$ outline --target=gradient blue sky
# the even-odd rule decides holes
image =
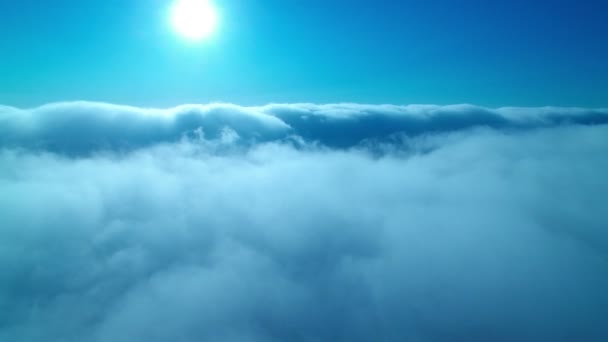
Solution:
[[[417,0],[319,0],[297,1],[273,0],[214,0],[221,12],[221,27],[214,39],[199,45],[189,44],[175,37],[166,24],[170,0],[52,0],[0,1],[0,103],[18,106],[34,106],[45,102],[75,100],[103,101],[149,106],[169,106],[188,102],[203,103],[213,101],[232,102],[247,105],[274,102],[310,102],[427,103],[442,104],[466,102],[489,106],[541,106],[546,105],[596,107],[608,107],[608,0],[477,1]]]

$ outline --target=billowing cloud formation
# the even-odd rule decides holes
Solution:
[[[181,107],[167,111],[84,103],[50,105],[31,110],[0,108],[0,341],[501,341],[604,341],[608,339],[608,211],[604,209],[608,190],[608,126],[607,111],[557,108],[492,110],[469,106],[274,105],[256,108],[222,105]]]
[[[535,129],[569,124],[592,125],[608,123],[608,109],[593,110],[570,108],[503,108],[495,110],[467,105],[444,106],[422,105],[399,106],[346,104],[328,105],[299,104],[256,107],[243,107],[225,104],[201,105],[187,105],[165,110],[139,108],[97,103],[77,102],[52,104],[29,110],[23,110],[7,107],[0,107],[0,146],[26,147],[76,155],[80,155],[107,149],[127,151],[160,143],[177,142],[185,137],[200,136],[214,140],[226,135],[226,130],[238,137],[241,144],[253,144],[284,139],[295,136],[336,148],[346,148],[355,146],[367,140],[380,140],[390,138],[395,134],[413,136],[453,132],[479,127],[485,127],[510,131]]]

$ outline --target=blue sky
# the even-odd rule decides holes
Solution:
[[[432,103],[436,104],[469,103],[490,106],[567,106],[608,107],[608,22],[603,17],[608,11],[608,2],[595,0],[515,1],[371,0],[250,1],[214,0],[221,12],[221,27],[212,40],[195,45],[179,40],[168,28],[166,13],[171,1],[159,0],[55,1],[24,0],[0,2],[0,103],[18,106],[33,106],[52,101],[89,100],[148,106],[169,106],[189,102],[200,103],[219,101],[248,105],[272,102],[292,102]]]

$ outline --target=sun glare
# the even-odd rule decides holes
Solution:
[[[211,36],[215,30],[218,22],[217,10],[209,0],[176,0],[171,9],[170,18],[172,27],[176,33],[183,37],[193,41],[200,41]]]

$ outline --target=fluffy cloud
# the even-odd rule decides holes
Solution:
[[[608,111],[554,108],[494,110],[470,106],[271,105],[252,109],[230,105],[186,106],[164,111],[88,103],[65,103],[28,110],[0,107],[0,341],[393,341],[605,341],[608,337],[608,213],[605,209],[608,161]]]
[[[484,127],[507,131],[518,131],[574,124],[583,125],[608,124],[608,109],[546,108],[511,108],[491,109],[466,105],[445,106],[419,105],[404,106],[344,104],[324,105],[302,104],[280,105],[269,105],[261,107],[242,107],[226,104],[198,105],[187,105],[165,110],[139,108],[97,103],[77,102],[52,104],[29,110],[23,110],[7,107],[0,107],[0,146],[24,147],[73,155],[83,155],[105,150],[115,150],[128,151],[161,143],[170,143],[179,141],[186,137],[202,137],[212,141],[225,136],[227,129],[244,144],[250,145],[264,142],[284,140],[296,136],[334,148],[349,148],[370,140],[381,140],[404,134],[411,137],[431,134],[456,132],[477,127]]]

